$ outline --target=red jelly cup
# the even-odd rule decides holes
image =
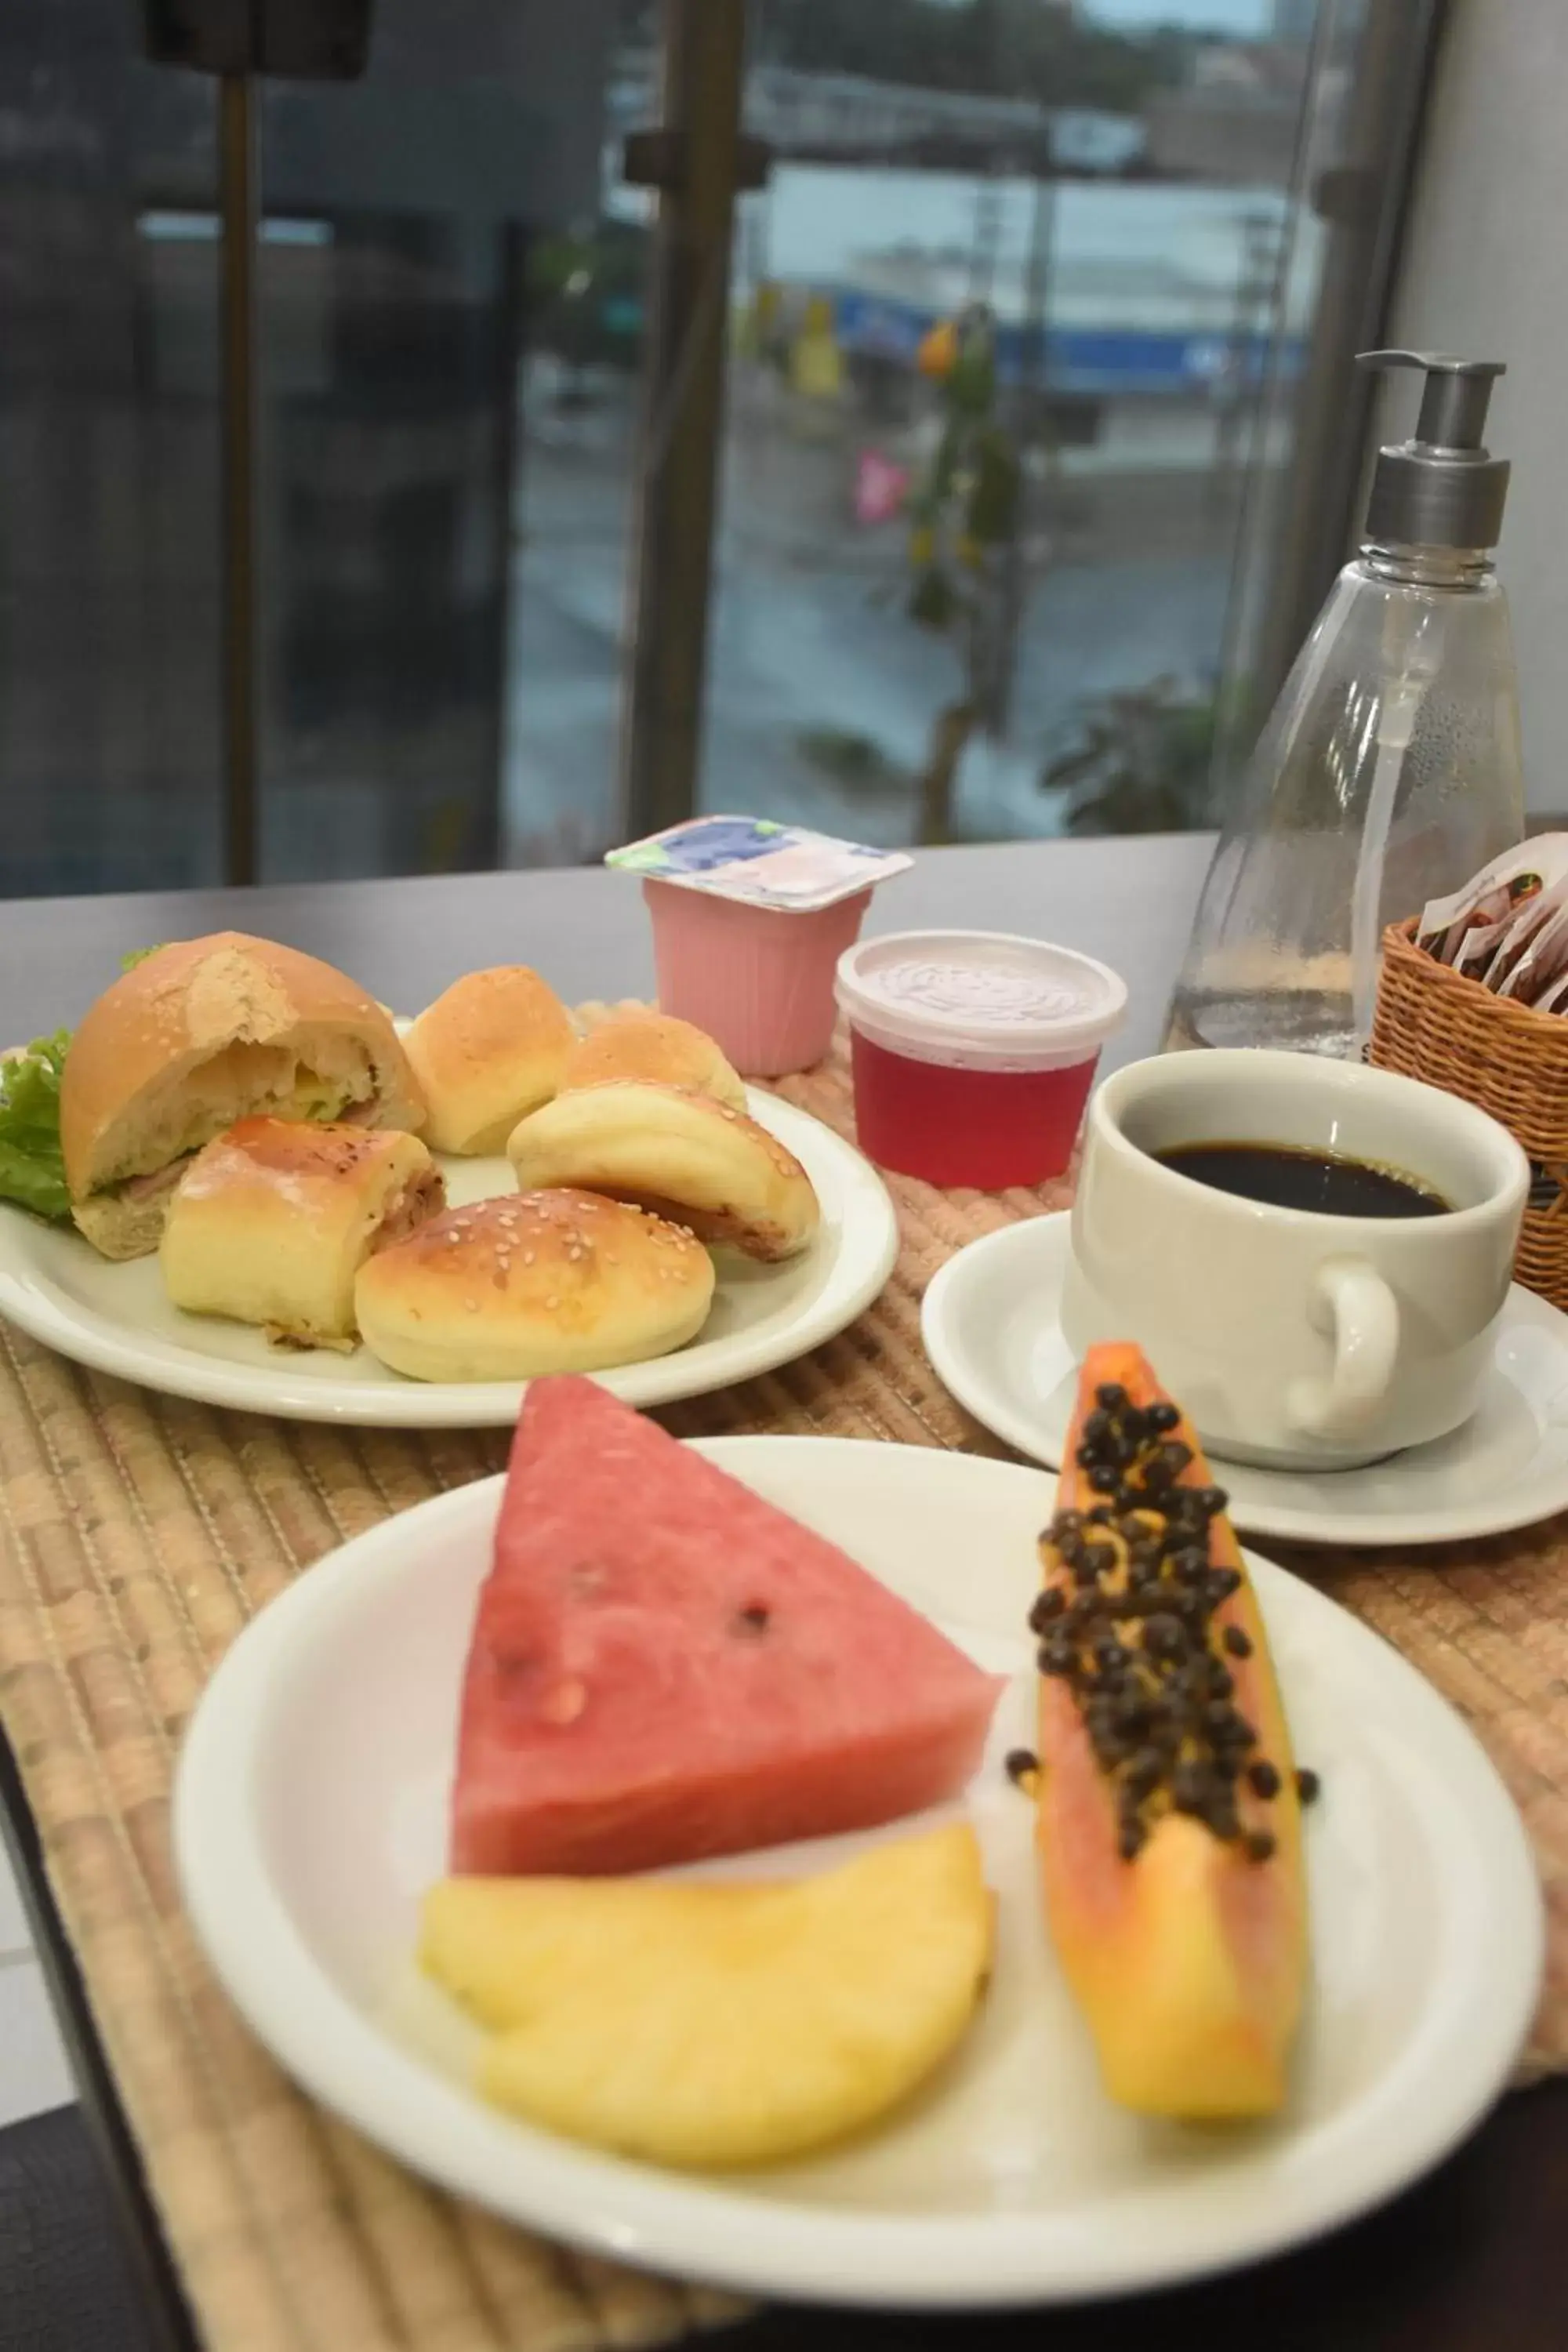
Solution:
[[[963,931],[924,931],[883,937],[850,947],[837,963],[837,999],[849,1024],[859,1147],[879,1165],[941,1185],[991,1191],[1033,1186],[1066,1172],[1102,1046],[1125,1014],[1127,986],[1110,968],[1074,951],[1015,935]]]

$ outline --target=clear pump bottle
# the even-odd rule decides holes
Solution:
[[[1207,878],[1167,1027],[1166,1047],[1267,1045],[1347,1057],[1358,1055],[1372,1028],[1383,928],[1458,885],[1524,834],[1524,814],[1515,667],[1506,597],[1492,568],[1510,469],[1482,446],[1487,404],[1501,364],[1390,350],[1361,355],[1363,366],[1421,368],[1426,379],[1415,439],[1379,451],[1361,552],[1342,572],[1285,685],[1258,746]]]

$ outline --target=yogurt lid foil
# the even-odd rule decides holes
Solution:
[[[914,861],[906,854],[881,850],[761,817],[717,814],[688,820],[605,855],[605,865],[652,879],[777,911],[806,913],[821,910],[908,869]]]

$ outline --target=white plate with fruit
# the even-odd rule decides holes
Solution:
[[[1021,2305],[1129,2291],[1246,2263],[1346,2221],[1436,2163],[1504,2086],[1531,2018],[1542,1957],[1542,1905],[1522,1827],[1494,1770],[1461,1721],[1394,1651],[1300,1580],[1236,1549],[1172,1410],[1129,1407],[1091,1442],[1126,1467],[1112,1531],[1049,1517],[1055,1482],[1040,1471],[931,1451],[823,1439],[737,1438],[681,1448],[586,1382],[550,1380],[531,1390],[511,1475],[426,1503],[347,1545],[271,1605],[231,1650],[198,1708],[180,1764],[174,1829],[182,1885],[200,1939],[249,2024],[308,2091],[443,2188],[605,2255],[752,2293],[900,2306]],[[1321,1776],[1315,1802],[1298,1803],[1298,1763]]]

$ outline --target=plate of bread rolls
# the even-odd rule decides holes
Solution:
[[[55,1213],[0,1204],[0,1314],[75,1360],[174,1394],[277,1415],[378,1425],[474,1426],[512,1423],[527,1380],[544,1372],[589,1372],[640,1408],[705,1391],[776,1367],[840,1331],[878,1296],[897,1255],[897,1221],[884,1186],[860,1153],[807,1114],[741,1081],[711,1040],[688,1024],[637,1006],[611,1010],[584,1028],[536,972],[521,964],[464,974],[413,1020],[399,1020],[332,966],[278,943],[226,932],[163,947],[138,960],[92,1006],[60,1056]]]

